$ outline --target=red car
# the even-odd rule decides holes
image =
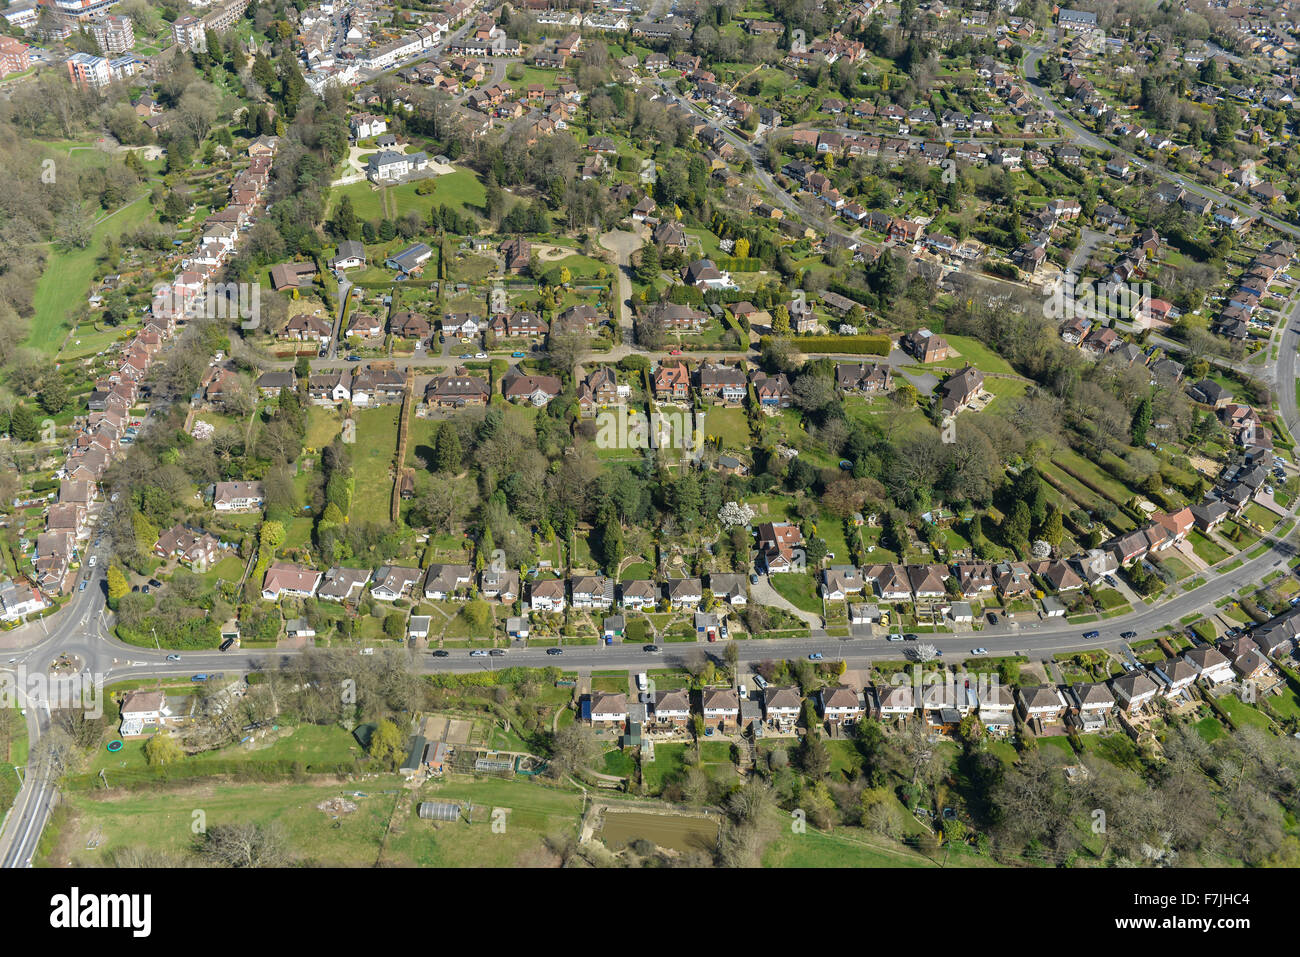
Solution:
[[[674,349],[670,351],[670,355],[677,356],[683,355],[681,349]]]

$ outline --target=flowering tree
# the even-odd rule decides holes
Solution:
[[[753,509],[747,505],[735,502],[728,502],[719,510],[718,519],[725,529],[750,525],[755,515]]]

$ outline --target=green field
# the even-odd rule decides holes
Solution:
[[[397,428],[400,406],[390,405],[360,411],[355,414],[356,430],[356,442],[352,450],[355,479],[355,493],[351,514],[365,516],[368,521],[383,523],[388,521],[392,492],[392,465],[396,450]]]

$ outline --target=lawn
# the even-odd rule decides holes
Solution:
[[[1210,565],[1216,564],[1229,556],[1229,552],[1205,536],[1199,530],[1192,530],[1188,536],[1188,540],[1191,544],[1194,552],[1200,559]]]
[[[352,454],[355,476],[355,492],[352,514],[365,517],[369,521],[387,523],[392,493],[392,467],[397,441],[397,423],[401,406],[392,405],[360,411],[355,414],[356,430],[356,442]]]
[[[707,438],[717,437],[722,440],[722,449],[731,451],[751,449],[752,445],[746,412],[741,408],[725,408],[720,406],[707,409],[704,414],[704,431]]]
[[[93,228],[91,243],[84,249],[61,250],[56,247],[51,252],[33,294],[34,314],[26,341],[27,345],[53,355],[71,327],[69,318],[87,299],[98,262],[108,238],[121,236],[153,218],[154,212],[147,192],[134,201],[109,215]]]
[[[801,610],[822,615],[822,603],[818,593],[817,584],[811,575],[793,572],[769,576],[769,580],[776,591]]]

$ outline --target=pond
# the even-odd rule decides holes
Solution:
[[[712,853],[716,846],[719,830],[718,820],[709,817],[608,810],[605,814],[601,831],[597,834],[611,849],[620,849],[639,839],[647,840],[662,847],[684,852],[697,850]]]

